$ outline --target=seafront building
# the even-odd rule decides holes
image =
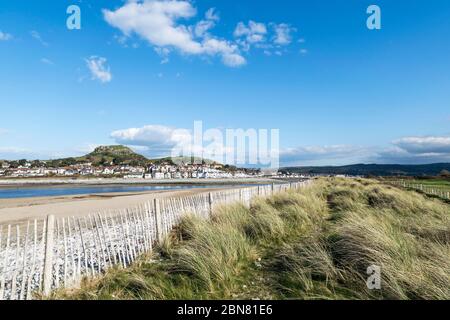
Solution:
[[[87,177],[91,176],[100,177],[121,177],[127,179],[151,179],[155,180],[174,179],[193,179],[242,178],[259,176],[263,175],[257,171],[253,171],[249,172],[243,169],[239,170],[229,171],[222,169],[218,169],[224,167],[213,164],[173,165],[166,164],[158,165],[151,165],[147,167],[126,165],[94,166],[90,163],[86,164],[79,164],[57,168],[40,166],[32,166],[29,162],[14,168],[11,167],[7,164],[3,163],[0,170],[0,177],[5,178],[59,177],[76,177],[80,176]]]

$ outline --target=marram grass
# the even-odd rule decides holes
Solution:
[[[155,252],[142,258],[128,269],[115,269],[98,279],[84,281],[79,289],[57,291],[52,297],[56,299],[316,299],[450,299],[450,206],[436,199],[431,199],[413,191],[406,191],[371,180],[359,179],[319,179],[310,187],[300,190],[292,190],[264,199],[256,199],[250,209],[238,204],[218,208],[211,220],[207,221],[188,215]],[[369,290],[366,284],[367,266],[376,265],[381,267],[381,290]]]

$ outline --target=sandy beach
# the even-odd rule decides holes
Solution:
[[[157,198],[168,197],[175,197],[185,195],[207,192],[218,189],[212,188],[198,189],[155,191],[136,193],[118,193],[95,195],[63,196],[64,197],[43,197],[12,199],[0,199],[0,224],[19,224],[28,220],[35,219],[41,219],[50,214],[60,217],[89,215],[89,214],[111,210],[118,210],[132,207]]]
[[[50,214],[61,217],[87,215],[92,213],[129,208],[160,197],[171,197],[208,192],[220,188],[237,188],[243,185],[269,183],[276,182],[275,180],[254,178],[256,179],[207,179],[165,180],[161,181],[147,180],[138,180],[134,181],[120,179],[14,179],[0,180],[0,188],[15,188],[64,186],[85,185],[115,185],[119,184],[136,185],[165,185],[170,184],[211,185],[211,187],[180,190],[156,190],[141,192],[113,193],[43,197],[0,199],[0,224],[21,223],[31,219],[41,219]]]

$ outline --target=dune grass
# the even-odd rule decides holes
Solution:
[[[237,204],[218,208],[209,221],[190,216],[185,217],[182,222],[151,255],[145,256],[129,268],[112,270],[100,279],[84,281],[79,289],[57,291],[52,298],[59,299],[434,299],[450,299],[450,206],[436,199],[431,199],[412,191],[406,191],[371,180],[357,179],[319,179],[309,188],[281,193],[268,198],[255,200],[250,208]],[[366,284],[367,268],[374,264],[381,268],[381,290],[369,290]]]

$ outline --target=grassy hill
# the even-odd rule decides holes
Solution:
[[[376,176],[436,176],[445,170],[450,171],[450,163],[435,163],[437,164],[415,165],[395,165],[386,164],[388,165],[370,164],[361,164],[342,166],[330,166],[316,167],[312,166],[308,167],[288,167],[279,169],[283,172],[286,172],[304,174],[335,174],[356,175],[367,176],[371,175]]]
[[[53,166],[62,166],[76,164],[87,163],[91,163],[95,166],[104,165],[118,164],[131,165],[146,165],[150,163],[150,160],[143,156],[136,153],[126,146],[118,145],[113,146],[101,146],[97,148],[92,152],[84,156],[80,157],[67,158],[54,160],[46,161],[48,165]]]
[[[412,191],[407,191],[371,180],[359,179],[323,179],[317,181],[309,188],[290,191],[254,201],[250,209],[240,204],[217,208],[212,219],[208,220],[187,216],[153,253],[143,257],[128,269],[115,269],[98,279],[85,282],[79,289],[58,291],[52,298],[65,299],[301,299],[450,299],[450,226],[449,205]],[[375,265],[381,268],[381,290],[370,290],[367,285],[368,268]]]
[[[91,153],[82,158],[78,158],[78,161],[82,161],[86,159],[86,161],[96,164],[104,162],[108,163],[123,164],[129,164],[144,165],[149,163],[149,160],[145,157],[141,155],[136,153],[129,148],[121,145],[115,146],[102,146],[97,148]]]
[[[142,155],[136,153],[128,147],[121,145],[114,145],[112,146],[101,146],[97,148],[92,152],[84,156],[67,158],[47,161],[45,162],[50,166],[65,166],[74,164],[91,163],[95,166],[116,164],[117,165],[134,165],[145,166],[151,164],[180,164],[184,163],[186,164],[193,163],[194,159],[198,163],[214,164],[215,162],[211,160],[191,157],[176,157],[172,158],[170,157],[154,159],[149,159]]]

